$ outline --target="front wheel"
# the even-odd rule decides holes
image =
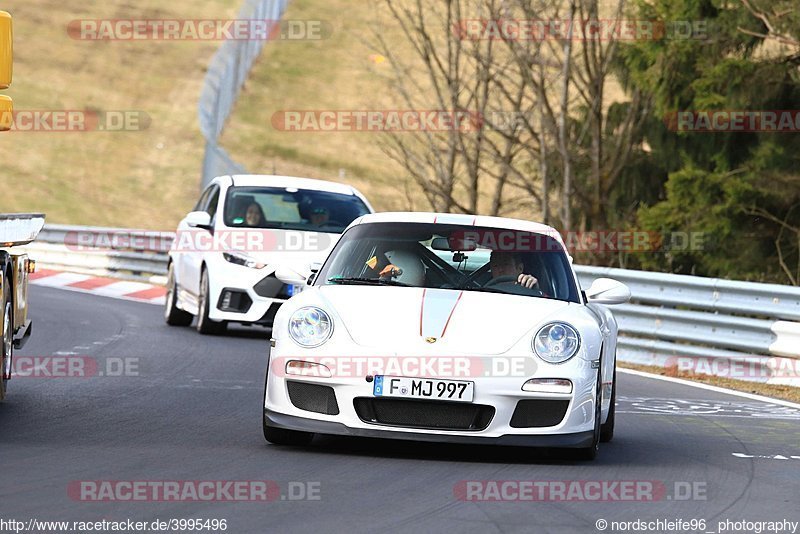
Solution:
[[[291,446],[304,446],[310,444],[314,437],[314,433],[290,430],[272,426],[267,423],[265,414],[262,414],[262,427],[265,440],[273,444]],[[269,373],[271,361],[270,357],[267,358],[267,370],[265,378],[264,391],[262,398],[266,403],[267,393],[267,388],[269,381]]]
[[[0,400],[5,399],[7,392],[7,383],[10,377],[12,364],[13,352],[13,310],[11,298],[10,281],[10,277],[4,277],[3,281],[2,304],[3,314],[2,323],[3,327],[2,332],[2,358],[0,361],[0,371],[1,375],[0,386]]]
[[[167,290],[165,308],[165,323],[171,326],[189,326],[193,320],[193,316],[187,312],[177,307],[177,302],[178,286],[175,279],[174,266],[171,262],[168,269]]]
[[[615,411],[616,385],[616,370],[615,368],[613,378],[612,391],[608,416],[605,423],[601,425],[600,438],[600,442],[609,442],[613,439],[615,424]]]
[[[602,387],[601,370],[598,369],[598,374],[596,388],[596,396],[594,420],[593,438],[590,446],[576,450],[575,455],[576,459],[584,461],[592,461],[596,459],[599,451],[599,444],[601,440],[601,415],[602,395],[601,397]]]
[[[210,293],[208,275],[207,269],[203,269],[201,276],[201,283],[198,315],[196,328],[199,333],[206,335],[216,335],[223,334],[227,326],[225,322],[215,322],[209,318],[210,306]]]

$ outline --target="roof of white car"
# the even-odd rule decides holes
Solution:
[[[425,212],[383,212],[365,215],[356,220],[353,224],[361,224],[381,222],[404,222],[427,223],[454,224],[472,226],[518,230],[549,235],[561,242],[560,234],[552,227],[540,223],[518,219],[478,215],[456,214]]]
[[[233,175],[231,178],[235,186],[260,186],[284,188],[292,188],[321,191],[350,195],[356,194],[357,190],[351,186],[329,181],[305,178],[271,175]]]

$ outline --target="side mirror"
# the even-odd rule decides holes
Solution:
[[[592,303],[610,305],[621,304],[629,301],[631,294],[630,289],[624,284],[612,279],[606,278],[599,278],[594,281],[589,289],[585,293],[588,301]]]
[[[207,212],[203,211],[195,211],[188,214],[185,219],[186,223],[191,227],[195,227],[210,230],[211,228],[211,217]]]
[[[283,266],[279,266],[275,272],[275,277],[285,284],[298,286],[296,285],[306,285],[307,277],[297,272],[291,268]]]
[[[310,264],[310,270],[311,274],[308,278],[306,282],[307,285],[313,285],[322,266],[322,262],[314,262]]]

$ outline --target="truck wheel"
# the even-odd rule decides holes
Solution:
[[[0,380],[0,401],[5,398],[7,390],[7,383],[10,376],[13,353],[13,311],[8,277],[4,277],[3,284],[3,296],[2,303],[3,315],[2,322],[3,328],[2,351],[2,360],[0,363],[0,370],[2,373],[2,380]]]
[[[167,290],[165,308],[165,323],[171,326],[189,326],[193,320],[193,316],[177,307],[177,296],[178,286],[175,279],[174,266],[171,262],[168,271]]]
[[[199,333],[207,335],[219,335],[224,333],[227,326],[225,322],[214,322],[209,317],[210,305],[210,293],[207,269],[203,269],[201,276],[201,283],[199,304],[198,306],[199,310],[196,328]]]

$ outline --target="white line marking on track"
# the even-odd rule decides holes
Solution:
[[[665,381],[715,392],[749,399],[793,408],[800,409],[800,404],[764,396],[743,392],[682,379],[654,374],[626,368],[618,367],[618,371],[627,374],[647,378]]]

